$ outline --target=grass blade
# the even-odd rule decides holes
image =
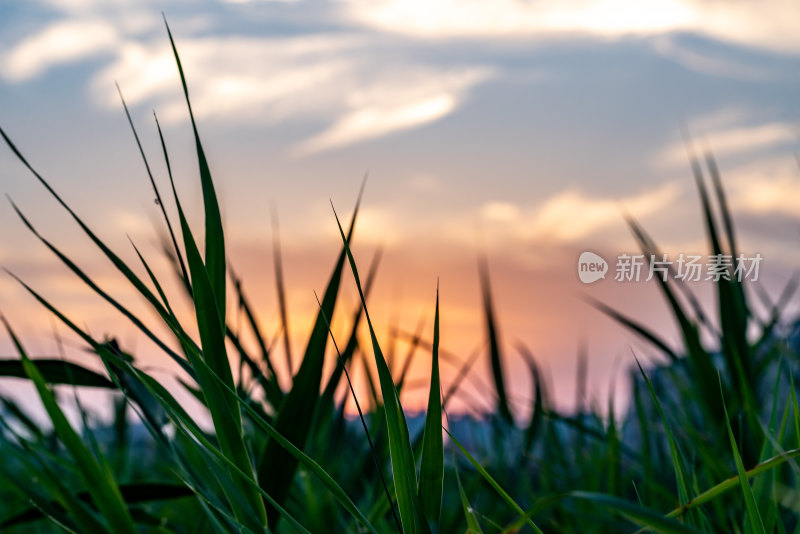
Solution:
[[[572,492],[568,495],[573,498],[589,501],[602,505],[624,516],[633,522],[639,525],[663,534],[698,534],[702,532],[664,516],[657,512],[652,510],[610,495],[587,492]]]
[[[223,229],[219,207],[213,182],[205,153],[201,142],[190,102],[186,80],[182,66],[173,37],[165,17],[164,20],[174,57],[178,70],[193,130],[203,195],[205,220],[205,265],[212,290],[216,300],[221,322],[225,325],[226,295],[226,260]]]
[[[375,361],[378,371],[385,412],[396,495],[404,533],[425,533],[429,531],[417,493],[416,469],[407,425],[392,377],[377,339],[366,304],[365,298],[357,268],[349,245],[349,241],[334,210],[337,223],[364,310],[372,342]]]
[[[107,465],[101,460],[95,458],[72,427],[58,405],[53,393],[48,387],[44,378],[26,352],[4,317],[0,314],[0,320],[4,325],[19,353],[26,373],[35,386],[56,433],[73,458],[94,502],[112,530],[124,534],[135,534],[137,531],[120,491]]]
[[[322,376],[328,337],[327,318],[333,316],[341,281],[345,258],[345,253],[343,249],[340,253],[329,281],[304,354],[301,365],[294,379],[292,387],[282,403],[274,423],[276,430],[298,448],[304,448],[309,434],[319,400]],[[279,503],[283,503],[287,495],[297,467],[297,460],[293,457],[277,442],[269,441],[263,453],[258,471],[258,476],[263,488]],[[361,197],[359,194],[348,232],[348,240],[352,235],[354,229]]]
[[[418,495],[425,515],[433,532],[438,532],[440,518],[443,489],[444,465],[443,439],[442,432],[442,407],[438,357],[439,339],[439,291],[437,286],[436,308],[434,322],[433,345],[431,367],[431,381],[423,439]]]
[[[31,360],[36,366],[47,384],[65,384],[83,387],[92,387],[110,389],[116,389],[115,385],[105,377],[78,364],[58,359],[37,358]],[[23,361],[16,359],[1,359],[0,364],[0,376],[7,377],[28,378]]]
[[[727,430],[740,484],[744,499],[751,532],[761,534],[766,534],[762,519],[758,509],[752,488],[748,480],[746,471],[729,420],[724,398],[722,400],[725,413]],[[722,393],[721,377],[720,379],[720,390]]]
[[[527,514],[524,509],[517,504],[513,499],[494,479],[486,470],[449,431],[445,429],[450,438],[479,473],[500,496],[508,505],[518,513],[520,517],[525,517],[526,523],[538,534],[543,534],[539,528]]]
[[[513,425],[513,418],[506,391],[502,367],[502,356],[500,348],[495,315],[493,306],[488,267],[488,262],[485,256],[480,256],[478,263],[484,310],[484,315],[490,352],[491,367],[497,399],[497,412],[503,420]]]

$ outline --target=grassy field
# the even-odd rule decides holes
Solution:
[[[405,373],[390,371],[366,303],[375,270],[356,263],[350,249],[358,216],[358,204],[347,221],[337,216],[341,244],[299,367],[287,389],[276,378],[272,338],[262,331],[240,281],[230,274],[215,187],[191,111],[186,80],[173,44],[194,133],[205,220],[203,230],[189,227],[170,172],[170,188],[165,195],[146,166],[164,220],[167,250],[194,310],[194,317],[180,317],[144,256],[137,266],[124,263],[62,199],[1,128],[0,134],[14,154],[149,305],[172,336],[166,340],[155,333],[158,329],[100,288],[67,253],[38,232],[29,218],[14,206],[26,227],[85,284],[125,317],[186,372],[183,387],[208,409],[213,432],[187,412],[166,387],[146,371],[112,339],[97,339],[22,279],[18,282],[86,345],[107,370],[103,375],[61,360],[30,358],[8,321],[2,319],[19,357],[0,361],[0,376],[25,378],[34,385],[52,425],[41,428],[21,406],[0,397],[0,532],[370,532],[437,533],[547,532],[800,533],[800,411],[794,382],[800,345],[783,310],[794,294],[794,280],[772,303],[768,318],[754,314],[749,287],[732,279],[715,283],[716,311],[703,312],[687,286],[672,278],[658,283],[682,335],[682,350],[675,351],[653,330],[597,301],[591,303],[668,357],[670,365],[630,370],[631,404],[625,417],[587,405],[568,415],[554,409],[537,362],[523,345],[516,348],[529,364],[533,384],[531,417],[522,423],[509,402],[487,270],[481,273],[488,352],[492,366],[494,412],[484,420],[448,415],[448,407],[471,365],[466,356],[455,383],[442,384],[439,373],[439,299],[431,294],[435,325],[415,344],[431,356],[426,414],[411,419],[400,402]],[[738,254],[734,228],[714,158],[690,156],[704,212],[710,254]],[[84,410],[82,426],[70,425],[53,385],[106,389],[114,393],[116,418],[107,426],[89,422]],[[340,302],[340,284],[352,276],[362,301],[349,336],[335,340],[328,323]],[[358,399],[349,378],[352,369],[365,364],[375,370],[369,399]],[[660,249],[634,219],[627,220],[645,256]],[[227,311],[233,301],[247,320],[242,329],[233,329]],[[326,356],[338,358],[333,374],[322,373]],[[345,415],[345,399],[359,407],[357,420]],[[359,344],[358,328],[369,332],[367,347]],[[164,157],[169,168],[168,147],[161,136]],[[350,400],[336,395],[345,386]]]

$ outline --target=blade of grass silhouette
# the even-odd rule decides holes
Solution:
[[[333,411],[334,400],[334,396],[340,382],[344,369],[349,363],[359,345],[357,334],[363,313],[363,306],[359,303],[353,317],[352,325],[347,343],[342,353],[341,357],[343,364],[335,367],[327,383],[324,391],[321,397],[319,409],[322,415]],[[382,255],[382,247],[379,247],[374,254],[366,279],[364,289],[365,296],[368,300]]]
[[[634,354],[634,358],[640,373],[646,384],[653,402],[660,418],[667,438],[674,468],[680,505],[685,505],[690,499],[686,473],[683,461],[675,439],[666,418],[666,415],[653,387],[652,383]]]
[[[178,210],[193,291],[195,312],[203,350],[202,357],[189,352],[190,361],[197,375],[197,380],[206,400],[222,450],[240,472],[246,473],[248,479],[257,480],[243,437],[241,414],[236,402],[236,394],[221,388],[215,379],[234,390],[234,383],[225,345],[226,332],[224,314],[218,307],[219,299],[207,270],[201,258],[192,234],[182,210]],[[246,495],[246,503],[230,498],[235,518],[247,524],[249,528],[258,530],[267,525],[267,516],[262,498],[246,482],[238,488]]]
[[[147,273],[149,278],[161,300],[163,306],[174,326],[172,328],[177,329],[179,324],[177,317],[169,303],[169,301],[160,283],[147,262],[129,235],[128,238],[129,241],[136,254]]]
[[[674,266],[670,264],[667,268],[670,281],[675,283],[678,290],[688,303],[692,310],[697,321],[709,332],[718,337],[720,333],[708,318],[697,298],[683,278],[679,278]],[[645,230],[627,210],[622,209],[623,217],[631,230],[643,253],[649,260],[653,254],[661,258],[662,254],[658,246]],[[655,277],[662,291],[670,303],[673,301],[677,302],[668,286],[661,276]]]
[[[323,308],[317,315],[300,366],[294,378],[292,386],[284,398],[273,423],[279,433],[299,448],[304,448],[309,435],[319,401],[328,334],[324,317],[332,317],[336,306],[345,260],[345,251],[341,249],[323,296]],[[277,443],[268,441],[261,457],[261,463],[258,468],[258,477],[264,489],[278,502],[282,504],[287,496],[297,468],[297,461]],[[348,239],[352,237],[355,227],[364,188],[363,183],[349,224]]]
[[[478,516],[471,504],[462,484],[455,449],[450,447],[451,458],[451,462],[456,480],[457,486],[459,493],[459,497],[467,526],[466,534],[483,534]],[[442,410],[447,426],[452,428],[446,406],[442,405]],[[515,532],[519,530],[524,525],[520,524]]]
[[[369,449],[379,475],[388,502],[399,533],[403,532],[401,523],[393,503],[387,482],[381,467],[371,435],[351,380],[350,375],[346,367],[346,363],[343,358],[331,328],[330,322],[325,313],[321,303],[315,291],[315,297],[317,300],[319,308],[326,322],[329,334],[337,355],[337,361],[339,366],[342,370],[346,379],[351,397],[357,409],[362,427],[367,438]]]
[[[738,478],[745,502],[750,529],[754,534],[767,534],[751,487],[748,481],[747,474],[731,427],[726,405],[723,395],[722,403],[725,411],[727,431],[738,475]],[[721,378],[718,374],[720,394],[725,395],[722,386]]]
[[[543,534],[539,528],[527,514],[524,509],[517,504],[513,499],[496,481],[488,472],[479,461],[475,459],[463,445],[453,435],[449,430],[445,429],[450,438],[456,445],[462,453],[475,468],[478,472],[510,507],[521,516],[524,516],[528,525],[538,534]]]
[[[502,355],[500,351],[499,338],[496,325],[496,320],[493,306],[488,267],[488,261],[485,255],[479,255],[478,260],[479,275],[482,293],[485,324],[490,352],[490,361],[495,390],[497,397],[497,404],[496,409],[499,416],[509,424],[513,424],[513,417],[508,401],[502,367]]]
[[[743,293],[734,289],[733,283],[725,276],[716,281],[718,303],[722,332],[721,340],[728,369],[739,397],[745,408],[745,413],[749,414],[753,413],[754,393],[749,379],[752,375],[751,364],[749,356],[749,347],[746,340],[747,320],[748,313]],[[702,169],[688,134],[685,138],[686,149],[701,201],[706,231],[713,254],[719,258],[724,253],[721,243]],[[745,443],[745,454],[752,450],[752,444]]]
[[[626,316],[600,301],[588,296],[584,296],[585,301],[603,313],[622,325],[636,333],[649,342],[661,351],[668,357],[670,361],[677,361],[679,356],[658,336],[651,330],[647,328],[640,323]]]
[[[656,280],[680,329],[686,352],[693,369],[693,374],[701,390],[700,407],[705,410],[711,421],[719,421],[722,411],[718,396],[713,394],[714,388],[712,378],[715,372],[710,354],[703,348],[697,327],[689,318],[676,296],[670,288],[668,283],[658,276]],[[645,254],[652,248],[649,239],[641,228],[632,217],[626,215],[626,220]]]
[[[173,199],[176,203],[176,206],[179,206],[179,199],[175,185],[168,152],[163,134],[156,112],[152,111],[159,138],[171,188],[173,195]],[[175,255],[175,262],[180,270],[180,276],[185,288],[190,296],[193,294],[187,267],[176,241],[174,245]]]
[[[272,236],[274,267],[280,318],[282,327],[285,357],[288,372],[290,377],[294,375],[293,369],[291,345],[290,340],[291,338],[286,300],[285,282],[283,272],[283,266],[281,250],[280,233],[279,223],[277,209],[273,206],[271,211],[272,215]]]
[[[213,293],[215,297],[222,324],[225,324],[226,296],[226,260],[223,228],[216,193],[205,153],[201,143],[197,127],[191,106],[186,79],[173,37],[165,16],[164,22],[180,78],[194,136],[203,196],[205,220],[205,266]]]
[[[418,486],[418,494],[426,518],[433,532],[438,532],[442,505],[444,469],[444,459],[442,429],[442,406],[438,356],[439,340],[439,288],[437,280],[436,302],[433,337],[433,345],[431,361],[431,379],[422,444],[422,453]]]
[[[665,517],[658,512],[627,501],[611,495],[587,492],[577,491],[567,494],[571,497],[596,503],[613,510],[639,525],[663,534],[699,534],[701,531],[682,524],[670,518]]]
[[[534,392],[534,399],[530,421],[525,430],[524,445],[524,451],[530,451],[533,444],[537,436],[541,434],[547,404],[545,400],[546,396],[544,389],[544,382],[537,364],[531,352],[522,344],[518,342],[517,349],[526,361],[531,373]]]
[[[87,387],[110,389],[116,389],[115,385],[104,376],[75,363],[60,359],[40,358],[31,358],[47,384],[64,384]],[[0,377],[28,378],[22,359],[0,359]]]
[[[135,534],[137,532],[127,507],[110,470],[103,460],[95,458],[72,427],[57,403],[52,391],[48,388],[44,378],[30,358],[4,316],[0,314],[0,319],[20,355],[26,373],[35,386],[56,433],[79,467],[84,481],[92,496],[93,501],[114,532]]]
[[[34,235],[42,243],[52,252],[81,280],[95,292],[115,308],[141,331],[188,373],[193,377],[193,372],[185,360],[169,347],[158,337],[135,315],[101,288],[71,260],[48,240],[42,236],[24,215],[14,202],[9,198],[12,207],[23,223]],[[135,286],[156,309],[169,326],[169,315],[152,292],[136,277],[137,282]],[[125,270],[135,277],[126,265]]]
[[[371,321],[357,268],[346,236],[332,203],[331,204],[334,214],[364,310],[371,338],[375,360],[378,371],[385,412],[397,501],[404,533],[429,533],[429,528],[424,517],[417,493],[416,469],[407,425],[393,380],[380,347]]]
[[[156,198],[156,203],[159,207],[175,252],[177,258],[182,270],[184,278],[188,281],[188,276],[180,249],[168,214],[159,190],[156,183],[139,137],[137,132],[119,84],[114,82],[127,119],[146,170],[148,177]],[[159,135],[161,136],[160,126],[159,129]],[[168,169],[169,164],[167,160]]]

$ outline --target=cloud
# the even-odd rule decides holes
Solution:
[[[699,142],[700,147],[708,146],[717,158],[728,155],[739,155],[750,154],[790,143],[797,142],[794,134],[797,130],[797,126],[790,123],[780,122],[772,122],[759,125],[732,127],[708,131],[698,135],[695,131],[691,132]],[[682,142],[670,145],[659,153],[656,159],[656,164],[660,166],[669,166],[686,165],[688,160],[685,146]]]
[[[536,208],[532,217],[525,222],[525,232],[530,238],[548,241],[577,241],[621,222],[623,208],[639,218],[666,208],[678,195],[679,189],[676,183],[670,182],[654,190],[644,192],[637,195],[616,199],[605,197],[588,197],[576,189],[566,190],[550,198]]]
[[[55,23],[13,47],[3,59],[0,67],[3,77],[12,82],[20,82],[36,77],[52,67],[106,54],[111,55],[120,43],[120,36],[113,26],[105,21],[89,19],[83,20],[71,20]]]
[[[514,0],[389,0],[377,2],[355,0],[347,3],[347,11],[352,18],[364,24],[390,31],[428,38],[477,37],[534,37],[544,32],[585,31],[598,34],[641,33],[667,30],[676,25],[690,23],[693,13],[684,2],[665,0],[654,3],[632,3],[619,0],[608,0],[600,2],[569,2],[548,0],[535,2],[521,2]]]
[[[453,112],[463,100],[467,90],[490,77],[490,72],[485,69],[471,69],[456,75],[438,73],[432,70],[416,69],[416,72],[409,71],[393,74],[357,94],[351,101],[350,109],[329,128],[297,146],[296,153],[300,155],[326,150],[385,135],[392,132],[405,130],[435,121]]]
[[[672,60],[689,70],[703,74],[745,80],[763,80],[770,77],[771,73],[761,68],[749,65],[727,58],[722,58],[707,54],[679,45],[674,38],[665,35],[654,38],[653,43],[654,49],[659,53]]]
[[[800,17],[800,4],[792,0],[774,0],[768,3],[728,2],[701,0],[659,0],[648,2],[630,2],[623,0],[542,0],[527,2],[514,0],[386,0],[379,2],[368,0],[350,0],[344,2],[346,12],[351,19],[367,26],[421,38],[520,38],[533,39],[559,33],[583,33],[611,38],[627,35],[648,35],[674,31],[693,31],[724,40],[773,50],[800,51],[800,34],[794,30],[795,21]]]
[[[417,63],[384,64],[377,56],[367,53],[369,45],[362,37],[344,35],[317,35],[285,38],[209,38],[182,40],[179,45],[183,66],[188,75],[193,108],[199,117],[271,123],[287,119],[306,118],[329,125],[293,149],[297,156],[336,148],[429,123],[453,112],[465,100],[468,90],[492,76],[488,69],[477,67],[445,70]],[[147,100],[157,100],[160,115],[167,122],[185,120],[185,108],[179,93],[174,59],[168,47],[125,43],[115,61],[96,76],[93,83],[95,93],[109,95],[104,100],[110,107],[118,106],[116,98],[108,89],[118,79],[128,102],[134,104]]]
[[[199,116],[268,122],[291,116],[322,113],[334,103],[345,83],[349,83],[356,74],[357,63],[352,54],[361,41],[347,36],[316,35],[292,38],[209,37],[179,40],[178,46],[184,70],[187,74],[193,107]],[[92,85],[97,95],[108,95],[103,100],[110,108],[118,105],[115,96],[107,90],[118,80],[130,104],[156,100],[165,120],[183,120],[184,111],[178,88],[178,77],[172,52],[162,39],[152,46],[130,41],[122,47],[116,59],[93,78]],[[320,91],[322,85],[329,90]]]

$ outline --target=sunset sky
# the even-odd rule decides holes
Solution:
[[[582,300],[588,294],[636,317],[673,341],[675,329],[653,282],[624,283],[608,278],[586,286],[577,279],[577,256],[588,249],[613,262],[618,254],[637,252],[621,213],[630,211],[670,255],[706,252],[700,208],[680,133],[685,125],[699,147],[709,146],[718,159],[745,253],[764,256],[759,282],[774,297],[800,263],[800,178],[797,155],[800,144],[800,4],[795,1],[744,2],[659,0],[653,2],[508,0],[192,1],[6,0],[0,4],[0,123],[20,149],[87,222],[127,260],[136,261],[126,233],[168,277],[156,245],[158,210],[113,83],[120,84],[161,187],[168,185],[151,111],[156,110],[164,128],[179,189],[195,223],[201,222],[200,190],[186,110],[161,14],[165,12],[181,54],[194,109],[220,197],[231,260],[269,331],[278,325],[271,251],[272,212],[279,217],[295,357],[301,352],[317,306],[313,291],[322,292],[340,246],[330,202],[348,218],[364,175],[369,173],[354,245],[356,259],[365,271],[377,246],[385,247],[370,313],[385,337],[392,322],[412,332],[422,315],[430,337],[437,277],[441,286],[443,346],[465,359],[483,340],[476,257],[483,250],[488,258],[507,360],[505,370],[520,408],[531,398],[527,369],[514,346],[524,342],[548,371],[560,406],[572,405],[577,347],[586,340],[593,397],[603,404],[612,375],[632,363],[631,347],[647,361],[647,348]],[[43,292],[98,337],[108,332],[151,365],[167,367],[165,359],[77,280],[23,226],[7,202],[0,204],[0,264]],[[105,287],[137,309],[145,309],[64,213],[5,147],[0,147],[0,185],[43,232],[72,256]],[[37,355],[55,354],[54,323],[9,276],[0,277],[0,307]],[[490,383],[488,359],[480,359],[468,390],[480,407],[481,383]],[[349,271],[344,289],[342,319],[357,303]],[[430,360],[420,352],[413,376],[424,377]],[[66,335],[66,353],[79,357],[81,345]],[[3,357],[13,354],[7,337],[1,336]],[[409,393],[408,406],[418,409],[422,397]],[[710,287],[696,288],[710,306]],[[455,370],[444,367],[445,387]]]

